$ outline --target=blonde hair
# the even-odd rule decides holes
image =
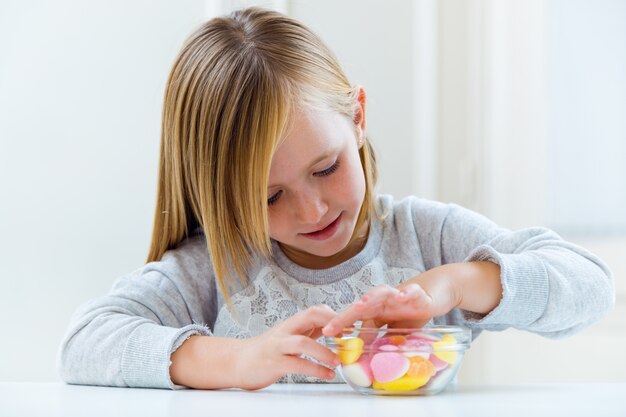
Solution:
[[[315,34],[301,23],[277,12],[255,8],[248,8],[206,22],[187,39],[175,61],[167,82],[164,99],[157,199],[152,240],[147,262],[160,260],[165,252],[179,245],[196,227],[201,226],[204,232],[218,286],[229,302],[229,284],[236,275],[243,282],[254,255],[271,256],[271,246],[268,229],[267,188],[271,161],[292,112],[302,106],[321,106],[355,119],[358,109],[357,90],[351,86],[333,54]],[[360,230],[374,212],[374,187],[376,180],[376,164],[373,152],[367,140],[359,151],[366,182],[366,191],[355,229]]]

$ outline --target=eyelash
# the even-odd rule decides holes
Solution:
[[[335,163],[328,168],[324,170],[314,174],[314,175],[319,176],[327,176],[333,173],[338,169],[339,165],[339,161],[337,160]]]
[[[282,191],[278,191],[278,192],[269,198],[268,198],[267,202],[268,206],[270,206],[274,204],[282,193]]]
[[[334,173],[339,167],[339,161],[336,161],[335,163],[328,168],[322,171],[312,174],[319,177],[322,177],[330,175]],[[276,193],[269,198],[268,198],[267,202],[268,206],[274,205],[282,193],[282,190]]]

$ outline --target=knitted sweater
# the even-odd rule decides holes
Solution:
[[[374,286],[381,284],[395,286],[412,277],[443,264],[471,261],[492,261],[500,266],[503,292],[499,305],[486,316],[457,309],[431,320],[431,324],[454,324],[471,328],[474,339],[483,330],[499,331],[512,327],[554,338],[570,335],[602,317],[613,308],[615,296],[611,273],[602,261],[587,251],[562,239],[546,228],[531,228],[515,231],[501,228],[483,216],[459,206],[410,197],[395,202],[391,196],[382,195],[377,198],[378,211],[384,216],[372,218],[367,242],[361,251],[352,258],[336,266],[321,270],[306,269],[292,262],[274,241],[271,259],[256,259],[246,278],[247,284],[233,285],[231,295],[233,309],[229,310],[216,283],[204,234],[199,228],[176,248],[165,253],[162,258],[118,279],[109,294],[88,302],[79,308],[74,315],[59,352],[59,373],[65,382],[79,384],[142,387],[176,388],[169,376],[170,356],[186,339],[195,334],[239,338],[246,338],[260,334],[279,322],[313,305],[326,304],[336,311],[343,310]],[[283,381],[322,382],[302,375],[288,375]]]

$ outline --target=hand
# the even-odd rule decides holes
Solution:
[[[370,290],[358,301],[339,314],[323,328],[323,334],[327,336],[334,336],[340,333],[343,328],[351,326],[358,320],[363,321],[363,327],[380,327],[386,323],[391,327],[403,327],[418,328],[423,326],[433,317],[445,314],[460,304],[460,298],[448,279],[443,276],[437,275],[431,270],[404,283],[397,288],[386,285],[380,285]]]
[[[282,376],[293,373],[305,374],[322,379],[330,380],[335,377],[335,372],[326,367],[301,357],[304,354],[330,366],[337,366],[339,362],[337,356],[330,350],[315,340],[322,335],[321,328],[337,315],[329,306],[319,305],[300,312],[275,326],[261,335],[244,340],[239,352],[235,370],[236,386],[244,389],[253,390],[262,388],[272,384]]]

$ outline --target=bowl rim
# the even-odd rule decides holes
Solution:
[[[390,333],[424,333],[439,334],[456,333],[471,334],[471,328],[455,325],[436,325],[434,326],[427,326],[420,328],[390,328],[383,326],[378,328],[374,327],[360,327],[356,326],[343,328],[341,332],[354,332],[356,331],[370,333],[384,331]]]
[[[437,325],[435,326],[429,326],[421,328],[388,328],[384,326],[379,328],[371,327],[350,327],[344,328],[337,336],[324,336],[324,344],[330,348],[340,347],[340,341],[343,337],[345,340],[358,337],[362,333],[373,335],[383,333],[387,336],[400,333],[405,334],[412,334],[419,333],[427,335],[454,335],[456,342],[453,344],[448,344],[428,349],[434,351],[457,351],[469,348],[472,334],[471,329],[466,327],[453,325]],[[418,347],[410,350],[423,351],[426,347]],[[369,349],[365,348],[368,351],[375,351]]]

